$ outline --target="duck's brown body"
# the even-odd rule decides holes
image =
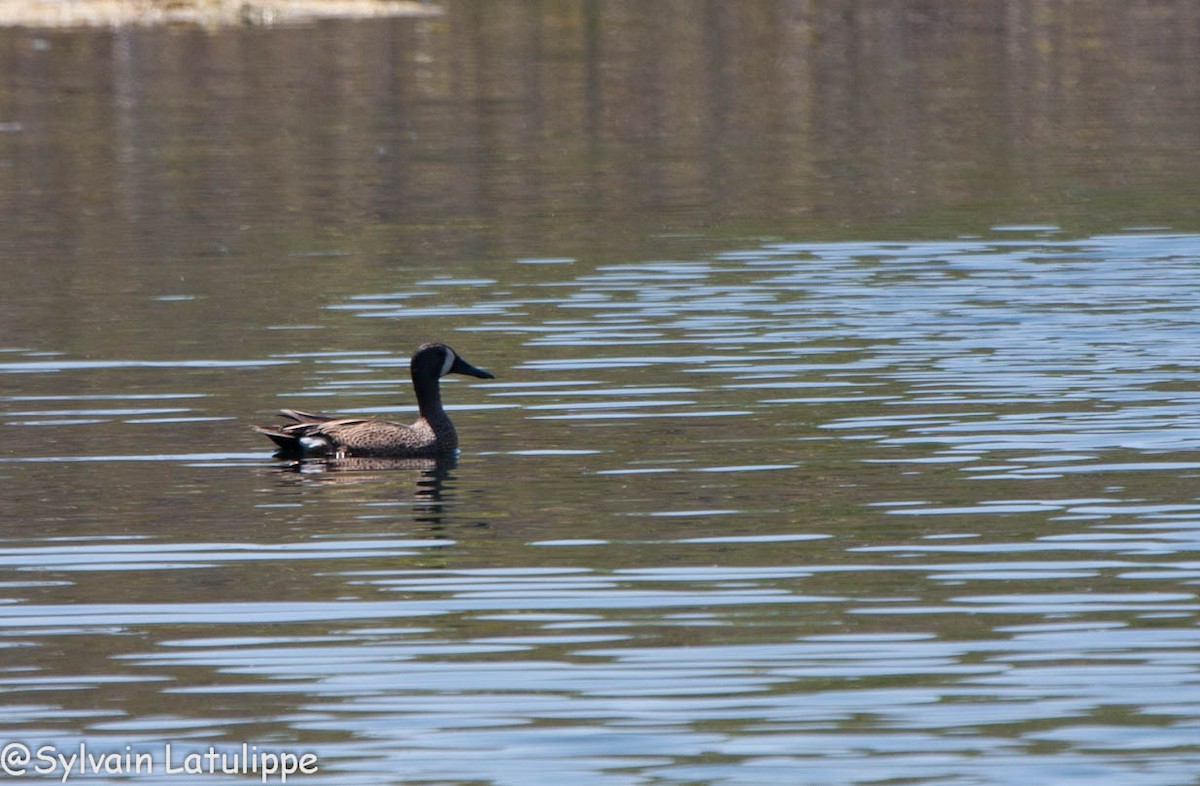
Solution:
[[[292,422],[278,426],[254,426],[255,430],[275,441],[281,455],[296,457],[320,457],[349,458],[353,457],[396,458],[434,456],[455,451],[458,446],[457,433],[441,402],[439,378],[447,373],[459,373],[486,379],[493,378],[492,374],[476,368],[457,356],[452,349],[443,344],[424,344],[416,350],[409,366],[420,412],[419,420],[408,425],[385,420],[331,417],[287,409],[280,413]]]

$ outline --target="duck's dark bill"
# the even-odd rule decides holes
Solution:
[[[456,356],[455,360],[448,373],[454,373],[466,375],[484,379],[493,379],[494,375],[488,372],[475,367],[465,361],[460,357]]]

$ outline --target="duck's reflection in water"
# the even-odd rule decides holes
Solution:
[[[455,489],[453,472],[457,466],[457,454],[450,453],[434,457],[418,458],[357,458],[293,460],[279,467],[280,475],[304,485],[370,488],[369,502],[379,504],[381,490],[396,503],[411,498],[412,520],[434,529],[443,528],[446,511],[452,507]],[[414,478],[413,484],[409,485],[408,478]]]

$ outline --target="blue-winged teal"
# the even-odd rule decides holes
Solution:
[[[438,455],[454,451],[458,444],[456,431],[441,402],[439,379],[446,374],[455,373],[486,379],[494,378],[492,374],[473,366],[461,358],[448,345],[429,342],[418,347],[410,362],[411,375],[421,416],[412,425],[406,425],[389,421],[358,418],[336,418],[285,409],[280,413],[293,422],[277,426],[252,426],[275,442],[281,456],[346,458],[351,457],[401,458]]]

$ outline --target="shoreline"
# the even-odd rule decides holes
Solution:
[[[46,29],[82,28],[106,28],[129,26],[186,25],[210,27],[237,25],[266,26],[332,18],[364,18],[410,16],[436,16],[442,12],[439,7],[414,0],[16,0],[0,3],[0,27],[16,27]]]

